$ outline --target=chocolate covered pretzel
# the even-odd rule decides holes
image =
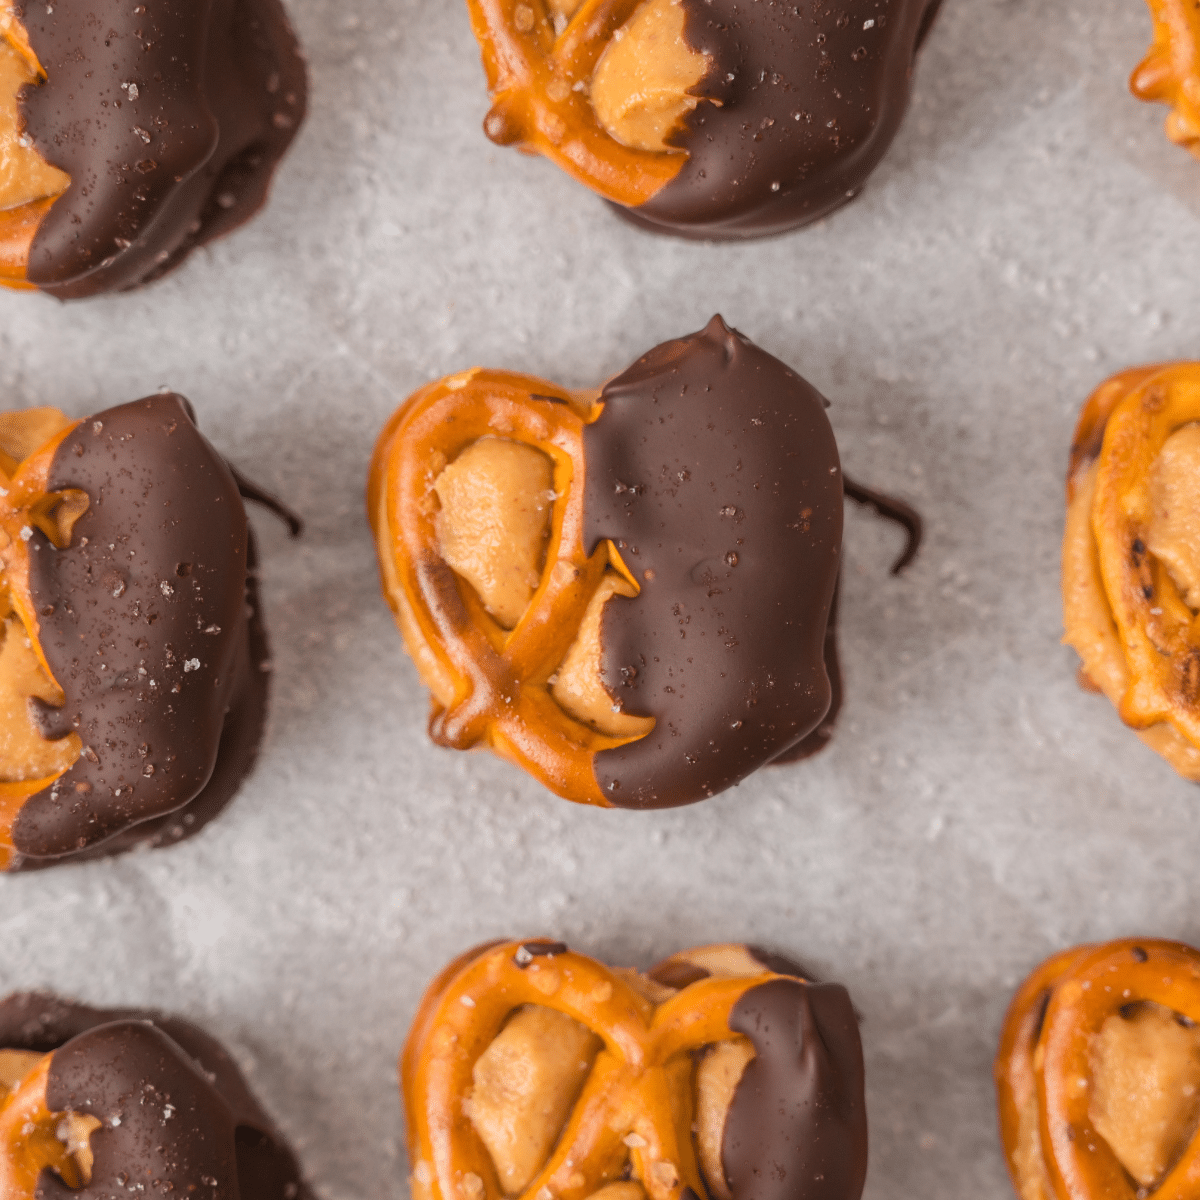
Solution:
[[[570,800],[606,806],[656,809],[695,802],[729,787],[768,762],[810,753],[828,740],[838,667],[829,617],[840,567],[843,494],[884,509],[905,522],[910,544],[898,567],[915,553],[921,522],[912,510],[844,481],[824,398],[797,374],[715,317],[704,331],[655,348],[597,392],[573,393],[538,378],[475,368],[418,390],[396,413],[377,442],[367,496],[387,598],[434,701],[429,734],[439,744],[461,749],[488,746]]]
[[[293,1154],[245,1082],[230,1056],[213,1038],[187,1022],[152,1011],[126,1009],[100,1010],[38,994],[19,994],[0,1001],[0,1194],[7,1200],[106,1200],[117,1195],[167,1195],[225,1200],[306,1200],[310,1197]]]
[[[502,1197],[630,1200],[858,1200],[865,1180],[867,1151],[862,1052],[854,1010],[844,987],[805,981],[795,964],[743,945],[706,946],[672,956],[645,974],[609,968],[556,942],[534,940],[480,946],[449,965],[427,990],[400,1060],[414,1200],[498,1200]]]
[[[643,227],[695,238],[730,239],[777,233],[816,220],[854,196],[892,143],[907,104],[916,53],[932,23],[941,0],[872,0],[798,5],[779,0],[492,0],[467,0],[493,102],[483,126],[492,141],[546,156]]]
[[[229,801],[254,761],[263,729],[267,691],[267,642],[259,611],[251,536],[236,476],[199,432],[186,400],[163,393],[76,421],[51,408],[0,414],[0,852],[0,869],[13,870],[108,854],[142,843],[165,845],[195,833]]]
[[[274,169],[295,136],[306,109],[306,68],[280,0],[144,0],[139,5],[102,0],[57,0],[52,4],[18,0],[0,12],[0,286],[39,289],[65,300],[139,286],[173,269],[195,248],[242,224],[263,205]]]

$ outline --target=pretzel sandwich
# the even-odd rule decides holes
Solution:
[[[1200,1028],[1200,953],[1190,947],[1167,941],[1129,939],[1065,951],[1044,962],[1024,983],[1009,1008],[995,1063],[1001,1136],[1013,1182],[1022,1200],[1142,1200],[1151,1193],[1159,1200],[1185,1200],[1200,1189]]]
[[[611,1200],[747,1200],[858,1200],[866,1175],[866,1137],[861,1048],[850,998],[839,985],[816,985],[769,969],[757,952],[735,945],[701,947],[666,960],[646,975],[611,969],[556,942],[492,943],[458,958],[429,986],[400,1059],[415,1200],[498,1200],[502,1197],[579,1200],[600,1194]]]
[[[1187,778],[1200,781],[1200,628],[1195,624],[1200,605],[1200,513],[1194,481],[1200,461],[1200,363],[1137,368],[1115,376],[1095,392],[1083,410],[1074,436],[1067,486],[1067,517],[1063,549],[1064,638],[1082,657],[1081,683],[1108,696],[1124,722]]]
[[[1200,12],[1190,0],[1147,0],[1153,20],[1153,43],[1146,56],[1133,72],[1130,81],[1130,90],[1140,101],[1166,103],[1171,109],[1165,120],[1165,133],[1170,140],[1195,154],[1200,154]]]

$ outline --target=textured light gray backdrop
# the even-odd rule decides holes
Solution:
[[[0,406],[55,404],[79,416],[171,385],[195,402],[204,431],[238,466],[299,508],[309,528],[298,545],[256,513],[275,668],[271,722],[258,769],[222,819],[181,848],[0,881],[0,991],[44,986],[97,1003],[156,1004],[197,1019],[227,1041],[298,1150],[322,1200],[390,1200],[407,1194],[395,1058],[426,980],[451,956],[486,937],[544,934],[633,966],[699,941],[750,940],[779,948],[848,985],[862,1013],[872,1138],[868,1200],[1003,1200],[1011,1195],[995,1133],[990,1061],[1010,991],[1044,955],[1076,941],[1140,933],[1200,940],[1192,892],[1200,794],[1141,746],[1103,701],[1075,689],[1073,654],[1060,646],[1058,575],[1063,463],[1076,411],[1095,383],[1130,363],[1198,355],[1200,165],[1160,136],[1163,110],[1135,103],[1125,85],[1151,34],[1142,0],[948,0],[919,65],[912,107],[898,141],[857,202],[816,226],[766,243],[717,247],[658,240],[627,227],[551,165],[492,147],[479,128],[487,105],[477,50],[460,0],[291,0],[312,69],[312,111],[262,216],[150,290],[66,306],[35,295],[0,296]],[[689,809],[643,815],[572,807],[492,757],[439,751],[425,739],[426,699],[381,598],[362,498],[366,459],[385,416],[422,382],[474,364],[531,371],[573,386],[592,386],[659,341],[700,328],[716,310],[823,390],[850,474],[914,501],[928,518],[925,551],[902,579],[886,573],[900,537],[869,514],[848,513],[842,630],[849,698],[832,748],[804,766],[764,771],[737,789]]]

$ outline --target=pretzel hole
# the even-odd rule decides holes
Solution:
[[[473,1089],[464,1102],[464,1110],[489,1153],[506,1196],[523,1192],[551,1154],[602,1045],[601,1039],[569,1016],[541,1006],[529,1005],[516,1010],[473,1067]]]
[[[22,462],[33,454],[53,437],[73,423],[57,409],[48,406],[0,413],[0,473],[8,480],[15,475]]]
[[[506,631],[514,628],[525,611],[539,583],[544,565],[554,499],[552,462],[546,454],[524,443],[486,436],[470,444],[442,470],[433,484],[440,506],[435,519],[440,554],[447,564],[476,591],[488,612]]]
[[[94,1154],[90,1142],[91,1134],[101,1127],[101,1121],[90,1115],[68,1111],[63,1113],[50,1113],[40,1121],[21,1120],[16,1132],[19,1140],[18,1146],[0,1146],[0,1153],[7,1153],[11,1159],[20,1158],[22,1166],[33,1169],[34,1176],[46,1167],[56,1172],[68,1187],[76,1190],[87,1186],[91,1181],[94,1164]],[[0,1048],[0,1123],[5,1115],[5,1109],[10,1100],[14,1100],[46,1057],[40,1053]]]
[[[681,0],[645,0],[615,33],[598,61],[590,86],[590,98],[598,121],[610,136],[625,146],[646,151],[681,151],[670,142],[683,120],[705,98],[694,93],[709,72],[713,59],[690,48],[685,37],[685,14]]]
[[[1200,1126],[1200,1028],[1154,1002],[1128,1004],[1121,1012],[1108,1017],[1089,1047],[1092,1076],[1089,1117],[1097,1132],[1105,1139],[1126,1171],[1142,1189],[1154,1190],[1184,1154]]]
[[[31,53],[27,56],[23,51],[27,43],[24,37],[17,44],[15,22],[9,17],[9,29],[0,26],[0,213],[39,200],[59,195],[69,185],[70,177],[47,163],[23,135],[17,93],[22,86],[39,82],[40,72]]]

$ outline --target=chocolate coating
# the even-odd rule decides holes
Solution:
[[[899,127],[907,104],[915,53],[930,25],[941,0],[814,0],[800,5],[791,0],[684,0],[685,39],[693,50],[712,56],[712,66],[695,93],[720,100],[720,105],[701,102],[670,142],[690,154],[680,173],[638,208],[617,210],[640,225],[693,238],[735,239],[781,232],[820,218],[856,194],[885,153]]]
[[[13,843],[26,868],[68,855],[114,852],[146,839],[161,845],[194,832],[223,807],[253,763],[265,718],[267,647],[249,567],[248,525],[238,488],[228,468],[198,430],[180,396],[160,395],[100,413],[72,430],[55,452],[48,483],[50,490],[81,488],[91,499],[67,550],[57,551],[39,531],[30,540],[30,593],[39,618],[42,650],[67,699],[62,709],[31,700],[43,736],[54,738],[76,732],[85,752],[63,776],[24,803],[13,826]]]
[[[306,109],[306,69],[280,0],[145,0],[138,5],[110,0],[57,0],[53,5],[17,2],[14,9],[47,76],[45,84],[24,87],[19,103],[26,130],[42,157],[71,176],[71,186],[52,206],[33,239],[28,266],[28,281],[64,300],[137,286],[170,271],[192,249],[244,222],[263,205],[273,171],[298,129]]]
[[[69,1109],[98,1116],[104,1124],[90,1137],[95,1159],[91,1186],[75,1193],[52,1172],[44,1172],[38,1184],[38,1198],[100,1200],[125,1192],[140,1182],[161,1181],[163,1193],[212,1196],[217,1200],[309,1200],[293,1154],[249,1089],[229,1055],[213,1038],[186,1022],[151,1011],[131,1009],[100,1010],[38,994],[17,994],[0,1002],[0,1047],[54,1053],[47,1088],[48,1107],[54,1112]]]
[[[597,753],[593,770],[604,793],[616,807],[658,808],[689,803],[727,788],[806,736],[830,707],[830,685],[824,662],[826,623],[839,568],[842,525],[842,481],[837,450],[822,397],[797,374],[715,318],[703,332],[657,347],[603,389],[603,415],[585,430],[585,545],[588,549],[611,537],[643,589],[635,601],[615,599],[605,606],[601,627],[601,672],[604,685],[626,712],[656,718],[656,726],[644,739]]]
[[[846,989],[839,985],[813,985],[790,980],[772,980],[745,993],[732,1010],[728,1027],[749,1037],[757,1051],[738,1083],[726,1121],[722,1145],[722,1162],[734,1200],[859,1200],[866,1179],[867,1139],[863,1058],[856,1017]]]

